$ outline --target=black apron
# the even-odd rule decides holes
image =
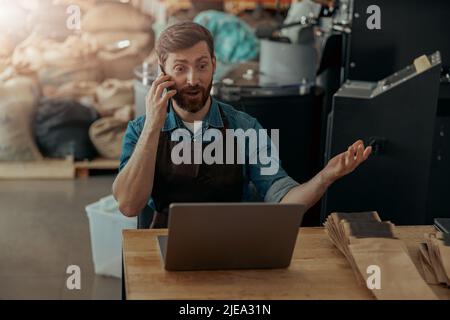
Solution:
[[[171,203],[188,202],[239,202],[242,200],[243,186],[243,168],[242,164],[237,164],[236,160],[238,149],[234,143],[235,164],[225,164],[226,155],[225,152],[226,146],[225,135],[225,131],[228,127],[228,121],[224,115],[220,106],[219,107],[220,114],[225,127],[220,128],[223,139],[223,154],[224,164],[213,164],[209,165],[204,163],[200,164],[174,164],[171,158],[171,152],[174,146],[181,142],[175,141],[171,141],[171,132],[162,132],[159,139],[157,155],[155,167],[155,174],[152,192],[152,196],[156,209],[150,228],[167,228],[168,221],[169,207]],[[191,158],[193,163],[194,155],[194,142],[191,140]],[[207,144],[212,142],[203,142],[203,150]]]

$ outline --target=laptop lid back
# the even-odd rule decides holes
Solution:
[[[165,259],[165,269],[170,270],[207,270],[261,268],[280,268],[287,267],[290,263],[298,232],[305,211],[303,206],[294,204],[244,203],[219,203],[185,204],[179,203],[170,205],[169,230]]]

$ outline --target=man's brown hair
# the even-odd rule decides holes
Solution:
[[[173,25],[164,30],[161,34],[156,44],[156,53],[161,64],[164,65],[169,53],[189,48],[204,40],[208,46],[211,57],[214,57],[214,40],[209,30],[199,24],[192,22],[182,22]]]

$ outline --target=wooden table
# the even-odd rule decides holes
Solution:
[[[325,233],[324,228],[301,228],[290,267],[285,269],[257,270],[203,271],[185,272],[171,272],[164,270],[156,238],[157,235],[167,234],[167,229],[151,230],[123,230],[123,237],[124,277],[126,298],[131,299],[264,299],[375,299],[368,288],[358,285],[352,270],[344,257],[333,245]],[[433,230],[433,226],[407,226],[405,227],[396,227],[396,236],[405,241],[412,259],[420,271],[418,256],[418,244],[422,241],[424,232],[429,232]],[[440,299],[450,299],[450,289],[439,286],[430,286]]]

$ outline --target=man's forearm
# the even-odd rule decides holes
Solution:
[[[322,171],[321,171],[309,181],[291,189],[283,198],[280,203],[294,203],[301,204],[305,206],[307,210],[313,206],[317,201],[319,201],[328,188],[332,183],[329,179],[325,178],[325,176]]]
[[[122,213],[127,216],[136,216],[145,206],[151,194],[153,185],[156,157],[159,138],[160,130],[146,123],[142,131],[131,157],[126,165],[118,175],[113,185],[113,193],[119,204],[119,208]]]

